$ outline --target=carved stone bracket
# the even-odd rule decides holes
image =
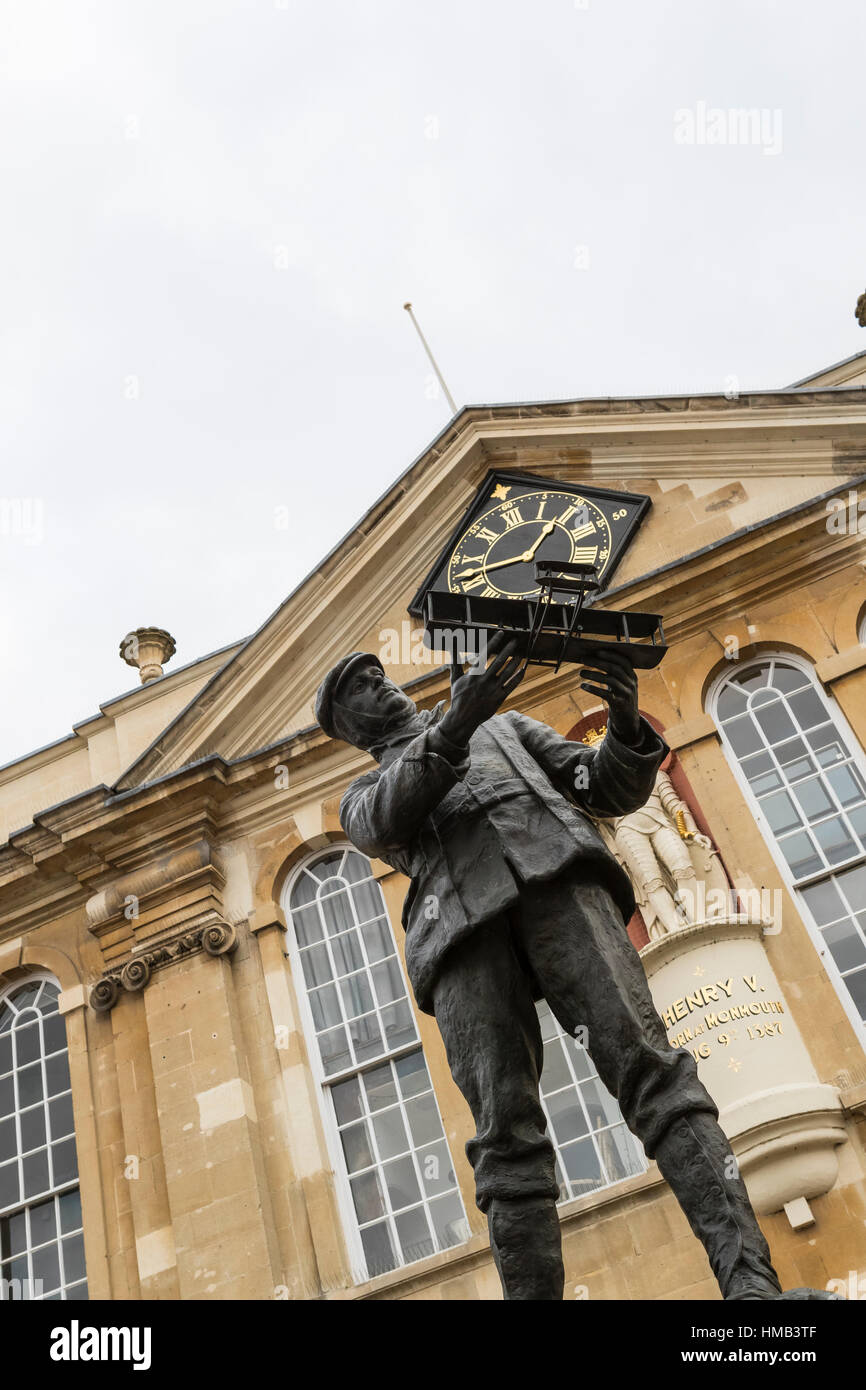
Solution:
[[[233,954],[237,947],[238,939],[235,927],[227,922],[215,921],[197,929],[156,944],[150,949],[135,955],[121,967],[106,971],[91,989],[89,999],[91,1007],[98,1013],[108,1013],[114,1006],[122,990],[132,993],[141,992],[150,981],[153,971],[174,963],[188,956],[202,952],[213,957]]]

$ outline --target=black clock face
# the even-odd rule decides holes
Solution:
[[[601,575],[611,555],[611,528],[608,519],[598,506],[578,493],[539,489],[519,492],[501,487],[497,490],[517,493],[494,501],[464,532],[451,553],[446,580],[450,591],[487,597],[532,598],[540,592],[534,575],[537,560],[591,563]]]
[[[526,474],[497,470],[486,477],[464,519],[457,526],[408,608],[410,613],[422,616],[427,593],[441,592],[493,599],[531,600],[541,592],[535,576],[536,561],[591,564],[604,589],[651,503],[648,496],[561,482]]]

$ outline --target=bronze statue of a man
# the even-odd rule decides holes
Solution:
[[[489,666],[480,661],[454,681],[450,705],[420,712],[372,654],[353,652],[329,671],[317,694],[316,715],[326,733],[370,752],[379,765],[353,782],[341,802],[340,821],[350,841],[364,854],[381,858],[412,880],[403,910],[408,971],[420,1009],[436,1016],[455,1081],[469,1104],[478,1132],[467,1145],[479,1208],[487,1214],[492,1249],[506,1299],[562,1300],[564,1281],[553,1150],[538,1093],[543,1045],[534,1001],[543,996],[567,1033],[586,1028],[587,1050],[628,1125],[661,1170],[705,1249],[725,1299],[773,1299],[782,1291],[711,1097],[699,1080],[691,1053],[671,1048],[625,925],[635,907],[630,882],[583,811],[606,817],[627,815],[646,802],[668,747],[638,712],[636,673],[616,651],[599,653],[582,673],[585,688],[609,704],[607,735],[595,748],[567,740],[521,712],[496,713],[521,679],[519,657],[498,635],[488,645]]]

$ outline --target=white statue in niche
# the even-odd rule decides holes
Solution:
[[[615,819],[594,818],[604,842],[628,874],[651,942],[700,922],[726,919],[730,896],[728,883],[712,841],[698,830],[689,806],[681,799],[663,768],[657,775],[652,795],[640,810]],[[581,740],[591,745],[600,741],[606,731],[590,729]]]

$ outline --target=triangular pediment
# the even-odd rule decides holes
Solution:
[[[429,673],[408,606],[491,469],[509,469],[549,480],[650,497],[652,504],[617,569],[613,589],[619,606],[628,607],[632,590],[647,607],[645,577],[690,563],[689,558],[733,543],[738,535],[797,509],[822,508],[816,500],[866,470],[866,405],[861,391],[790,389],[746,395],[594,400],[465,408],[359,523],[211,679],[117,782],[124,790],[165,775],[212,753],[234,760],[270,746],[313,723],[315,689],[330,666],[349,650],[388,651],[392,678],[403,683]]]

